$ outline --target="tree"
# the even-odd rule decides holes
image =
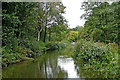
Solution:
[[[76,27],[71,29],[71,30],[76,31],[81,31],[79,30],[83,27],[81,26],[76,26]]]
[[[45,12],[46,16],[45,17],[45,25],[44,23],[45,27],[44,38],[43,42],[47,41],[46,40],[47,30],[47,28],[55,25],[57,25],[60,26],[58,25],[64,24],[65,19],[64,19],[62,15],[64,12],[65,7],[64,7],[62,3],[58,2],[53,2],[55,3],[46,3],[46,7]],[[49,30],[49,32],[50,30],[49,35],[51,35],[51,32],[50,27]],[[56,26],[56,27],[57,27],[57,26]]]
[[[91,14],[87,16],[87,20],[85,24],[85,27],[90,27],[85,29],[87,29],[86,33],[90,35],[87,37],[95,39],[93,40],[95,41],[110,42],[117,42],[118,37],[117,36],[118,32],[117,28],[118,30],[118,23],[115,22],[118,21],[116,17],[117,13],[116,9],[119,10],[116,8],[120,7],[118,6],[118,2],[110,4],[106,2],[102,3],[100,3],[97,7],[93,7],[91,10]],[[87,7],[89,5],[88,3]],[[94,4],[96,4],[95,2]],[[85,10],[87,10],[86,8]],[[88,10],[89,12],[89,9]]]

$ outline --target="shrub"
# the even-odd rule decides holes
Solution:
[[[78,31],[70,31],[68,35],[67,36],[67,40],[73,42],[71,41],[76,41],[78,37]]]
[[[2,58],[3,62],[2,63],[4,64],[9,63],[7,64],[18,62],[16,61],[27,59],[28,56],[29,58],[33,57],[38,54],[40,54],[43,49],[44,47],[45,49],[45,44],[43,42],[39,42],[33,37],[28,37],[30,38],[25,38],[20,40],[20,42],[18,42],[17,38],[14,42],[13,40],[12,46],[14,47],[3,46],[2,53]]]
[[[46,46],[47,50],[59,50],[65,48],[65,43],[59,42],[50,42],[46,43]]]
[[[100,43],[96,43],[89,41],[90,42],[82,40],[79,42],[78,42],[75,48],[75,50],[73,54],[72,55],[72,56],[75,60],[79,62],[80,61],[81,61],[83,66],[86,68],[91,68],[92,70],[103,71],[101,72],[109,71],[110,75],[107,76],[114,75],[111,77],[115,77],[117,76],[118,78],[118,52],[115,52],[118,50],[114,51],[116,50],[110,50],[114,48],[111,48],[108,44]],[[115,68],[115,72],[114,70]]]

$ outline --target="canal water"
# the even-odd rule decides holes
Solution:
[[[2,74],[3,78],[81,78],[80,76],[79,67],[75,64],[74,59],[67,55],[70,53],[70,50],[64,50],[62,51],[50,51],[45,53],[41,56],[37,57],[34,61],[26,61],[16,64],[11,65],[7,67],[3,68]]]

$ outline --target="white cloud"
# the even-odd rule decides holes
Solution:
[[[73,28],[77,26],[77,25],[82,26],[84,25],[85,20],[81,20],[80,17],[84,12],[83,10],[80,10],[82,2],[79,0],[62,0],[63,5],[66,7],[65,11],[67,12],[64,14],[63,15],[67,20],[70,28]]]

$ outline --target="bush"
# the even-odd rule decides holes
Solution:
[[[68,35],[67,36],[67,40],[71,42],[74,41],[76,41],[78,38],[78,31],[70,31]]]
[[[12,46],[14,47],[3,46],[2,53],[2,58],[3,62],[2,63],[6,65],[6,64],[15,63],[20,60],[24,60],[28,58],[26,57],[31,58],[32,56],[32,58],[36,55],[40,54],[45,47],[45,44],[43,42],[39,42],[33,37],[29,36],[28,38],[21,39],[19,43],[17,39],[14,41],[13,40]]]
[[[59,42],[50,42],[46,43],[46,46],[47,50],[59,50],[65,48],[65,43]]]
[[[80,61],[81,61],[83,66],[86,68],[92,68],[90,69],[104,72],[109,71],[109,72],[108,75],[109,73],[108,77],[111,77],[110,75],[112,75],[112,77],[115,77],[117,76],[118,78],[118,52],[116,52],[117,50],[116,51],[111,49],[113,49],[113,47],[103,43],[96,43],[89,41],[90,42],[82,40],[79,42],[78,42],[75,48],[75,50],[73,54],[72,55],[72,56],[75,60],[79,62]]]
[[[28,37],[28,39],[25,39],[21,40],[21,44],[20,42],[21,46],[25,46],[23,47],[27,48],[36,53],[40,53],[41,52],[41,48],[39,47],[41,47],[40,42],[39,42],[33,37]]]

